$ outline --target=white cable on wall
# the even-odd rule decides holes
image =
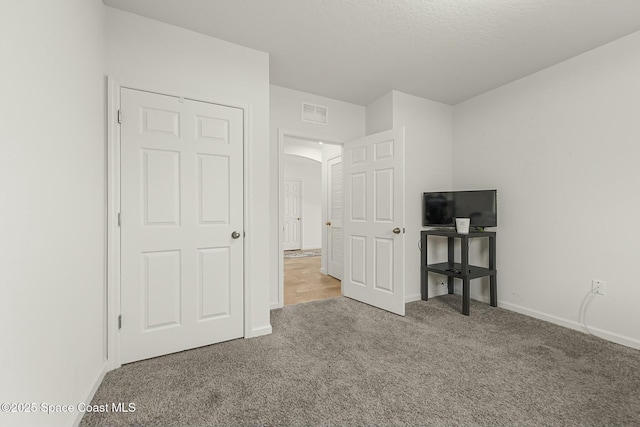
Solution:
[[[585,296],[581,304],[579,315],[579,322],[587,334],[594,335],[589,329],[586,324],[586,313],[593,299],[597,295],[589,291]]]

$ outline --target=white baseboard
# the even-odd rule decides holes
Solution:
[[[105,361],[103,366],[95,382],[92,386],[88,392],[84,401],[83,401],[86,405],[90,404],[97,390],[101,384],[105,376],[108,371],[107,362]],[[78,412],[72,425],[74,427],[78,427],[84,415],[84,412]]]
[[[502,308],[542,320],[578,331],[586,333],[582,325],[577,322],[551,315],[510,303],[498,301],[498,307]],[[591,333],[595,336],[622,345],[640,350],[640,341],[615,333],[592,327],[587,325]]]
[[[284,305],[279,302],[272,302],[270,305],[270,310],[282,308],[283,306]]]
[[[507,302],[502,301],[498,301],[498,307],[525,315],[531,317],[542,320],[580,332],[586,333],[582,325],[578,322],[555,316]],[[613,332],[607,331],[587,325],[591,334],[600,338],[622,345],[640,350],[640,341],[635,339],[618,334]],[[471,295],[472,299],[489,304],[489,299],[478,295]],[[435,297],[440,295],[433,295]]]
[[[415,294],[411,295],[405,296],[405,303],[408,303],[416,301],[421,300],[421,294]]]
[[[250,336],[245,336],[245,338],[253,338],[265,335],[268,335],[272,333],[272,326],[270,325],[269,325],[261,327],[251,330]]]

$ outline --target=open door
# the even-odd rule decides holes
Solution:
[[[404,234],[404,202],[405,196],[404,181],[404,128],[387,131],[345,143],[343,154],[345,201],[344,224],[344,258],[343,295],[400,315],[405,315]]]
[[[327,228],[328,241],[327,254],[327,274],[342,281],[343,269],[343,245],[344,241],[343,236],[343,182],[342,155],[339,155],[328,160],[327,165],[327,183],[328,191],[327,216],[328,220],[326,224]]]

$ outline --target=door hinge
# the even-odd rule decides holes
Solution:
[[[118,329],[119,331],[122,327],[122,315],[119,315],[118,318]]]
[[[118,110],[117,113],[117,120],[118,124],[121,124],[122,122],[122,114],[121,110]]]
[[[121,227],[122,223],[122,216],[120,211],[117,215],[118,228],[119,227]]]

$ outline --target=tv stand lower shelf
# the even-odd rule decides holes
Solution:
[[[496,233],[488,231],[471,232],[467,234],[463,234],[447,230],[423,230],[421,234],[421,294],[422,300],[428,300],[428,272],[444,275],[448,277],[448,294],[454,294],[454,278],[463,280],[462,299],[462,314],[469,316],[470,296],[470,280],[490,276],[490,305],[497,308],[497,273],[495,261],[496,253]],[[485,237],[489,239],[489,267],[470,265],[468,261],[468,255],[469,239]],[[448,261],[439,263],[427,264],[428,240],[429,236],[447,237],[448,255]],[[461,238],[461,262],[454,262],[454,238]]]

